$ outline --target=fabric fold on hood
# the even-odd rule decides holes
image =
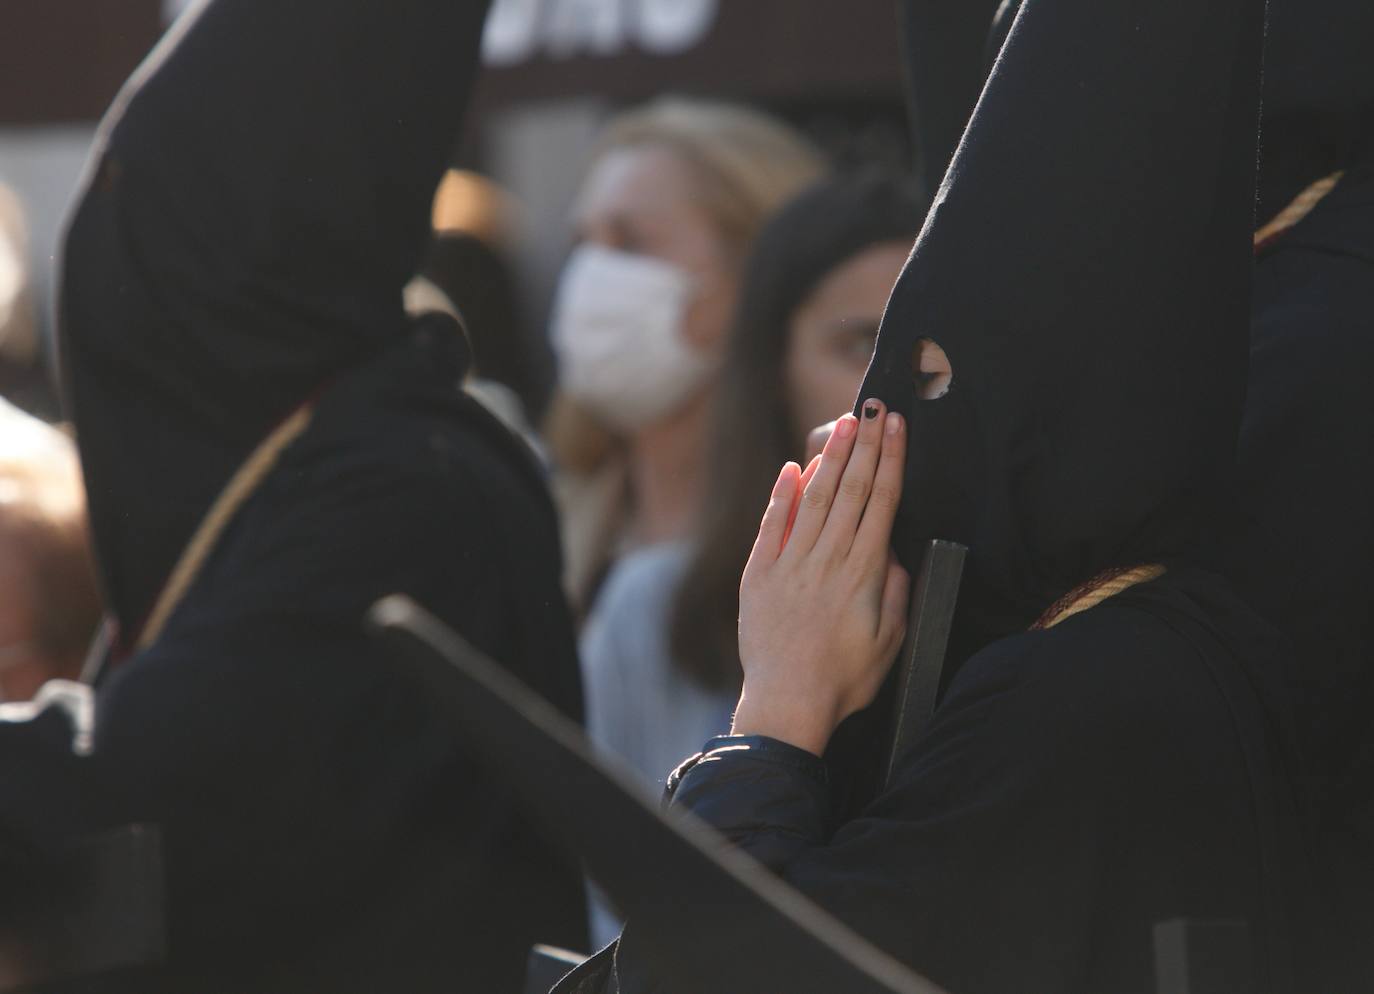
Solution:
[[[1374,160],[1374,60],[1369,55],[1374,42],[1374,5],[1363,0],[1269,0],[1264,53],[1258,221],[1269,222],[1309,185],[1335,172]],[[1000,49],[1023,0],[1003,0],[994,18],[988,47],[994,55]]]
[[[986,51],[989,28],[1000,0],[904,0],[898,12],[902,35],[909,114],[917,158],[917,176],[927,196],[933,194],[940,184],[981,91],[986,77]]]
[[[1230,481],[1243,400],[1247,351],[1264,0],[1154,0],[1150,3],[1104,4],[1097,0],[1026,0],[1016,17],[915,248],[892,293],[860,399],[877,396],[911,420],[906,487],[895,542],[909,566],[929,538],[955,540],[971,548],[958,624],[990,638],[1024,627],[1058,597],[1106,568],[1189,557],[1200,525]],[[952,387],[940,399],[918,399],[912,354],[923,338],[939,344],[953,365]]]

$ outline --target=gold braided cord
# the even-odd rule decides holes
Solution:
[[[1077,614],[1081,613],[1135,586],[1157,579],[1166,572],[1165,566],[1157,564],[1146,564],[1131,568],[1109,570],[1071,592],[1051,607],[1041,619],[1032,626],[1032,630],[1046,630]]]
[[[309,426],[313,412],[312,405],[303,405],[284,421],[256,448],[239,468],[213,503],[180,556],[139,636],[137,647],[140,651],[155,643],[173,613],[195,580],[223,532],[235,515],[255,492],[286,450]]]
[[[1257,231],[1254,236],[1254,243],[1257,248],[1262,246],[1299,223],[1337,186],[1344,174],[1342,170],[1318,181],[1307,188],[1287,207],[1272,220]]]

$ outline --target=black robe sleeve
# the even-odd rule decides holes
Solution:
[[[1150,929],[1154,922],[1187,915],[1251,918],[1258,915],[1255,837],[1245,763],[1228,710],[1205,664],[1167,632],[1134,612],[1099,609],[1050,633],[1014,637],[986,649],[960,669],[926,736],[886,793],[831,834],[823,775],[784,746],[723,742],[683,777],[675,798],[855,929],[947,989],[968,994],[1011,992],[1153,991]],[[631,922],[618,958],[626,994],[651,987],[649,965],[636,960]]]

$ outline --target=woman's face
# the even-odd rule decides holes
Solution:
[[[889,242],[868,247],[828,272],[792,315],[785,365],[787,395],[795,422],[792,427],[799,446],[811,428],[837,418],[851,409],[873,351],[879,323],[892,288],[910,252],[910,242]]]
[[[664,146],[642,145],[613,149],[601,158],[588,177],[574,208],[575,239],[631,253],[647,255],[674,264],[694,278],[696,289],[681,328],[684,339],[707,355],[721,351],[738,292],[737,268],[717,228],[696,199],[696,178],[678,156]]]

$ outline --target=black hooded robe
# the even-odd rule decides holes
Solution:
[[[1228,506],[1215,531],[1222,538],[1224,570],[1243,596],[1289,640],[1286,675],[1298,736],[1323,820],[1363,819],[1365,836],[1374,841],[1374,733],[1365,717],[1374,704],[1374,581],[1366,575],[1374,553],[1374,458],[1374,408],[1366,378],[1374,360],[1374,65],[1374,7],[1364,0],[1269,0],[1267,16],[1257,220],[1262,226],[1256,250],[1248,392],[1238,454],[1237,506]],[[993,51],[1004,40],[1022,0],[1005,0],[990,32]],[[1309,201],[1297,222],[1269,227],[1301,201]],[[1320,180],[1335,183],[1314,205],[1308,199]],[[1366,870],[1374,869],[1374,858],[1360,860]]]
[[[1322,874],[1321,889],[1329,914],[1314,919],[1313,989],[1374,990],[1374,957],[1367,939],[1374,927],[1374,627],[1374,515],[1374,397],[1368,382],[1374,363],[1374,60],[1374,7],[1363,0],[1270,0],[1267,42],[1259,189],[1261,232],[1256,258],[1249,392],[1239,451],[1241,511],[1224,527],[1228,572],[1241,592],[1291,642],[1287,680],[1311,791]],[[1296,224],[1273,233],[1291,201],[1312,208]],[[1340,174],[1332,190],[1311,207],[1311,185]]]
[[[889,305],[862,397],[877,396],[910,418],[907,483],[895,538],[900,556],[930,538],[953,538],[971,548],[951,653],[955,668],[929,727],[889,786],[856,815],[837,820],[823,762],[769,738],[716,740],[681,777],[674,798],[866,937],[955,994],[1153,992],[1152,925],[1175,918],[1244,920],[1254,947],[1254,991],[1292,992],[1290,913],[1304,880],[1302,842],[1289,780],[1294,762],[1274,633],[1217,575],[1202,568],[1202,532],[1228,479],[1241,415],[1247,344],[1262,2],[1162,0],[1139,6],[1087,0],[1032,0],[1024,7]],[[1163,562],[1169,571],[1043,631],[1026,629],[1066,591],[1109,567]],[[671,977],[659,976],[631,917],[614,960],[621,994],[674,990]],[[921,335],[945,346],[955,373],[948,395],[927,403],[914,397],[910,354]]]
[[[1230,573],[1245,596],[1277,624],[1291,644],[1287,678],[1328,868],[1323,889],[1335,897],[1334,917],[1320,926],[1318,939],[1330,945],[1315,954],[1317,969],[1331,971],[1330,989],[1346,989],[1354,979],[1374,985],[1366,938],[1374,922],[1374,728],[1369,721],[1374,699],[1374,581],[1369,574],[1374,548],[1374,399],[1367,382],[1374,365],[1374,165],[1355,165],[1304,220],[1261,248],[1257,260],[1250,391],[1240,448],[1242,508],[1230,537]]]
[[[1282,893],[1288,821],[1282,785],[1273,781],[1266,695],[1256,678],[1267,658],[1264,629],[1216,577],[1181,569],[1044,631],[999,640],[961,666],[942,698],[933,723],[884,792],[856,816],[836,827],[823,763],[772,740],[717,739],[681,779],[674,798],[854,929],[952,993],[961,994],[1154,992],[1152,925],[1175,918],[1243,920],[1250,923],[1265,972],[1255,991],[1285,991],[1287,925],[1274,897]],[[621,994],[658,990],[650,965],[636,959],[633,919],[616,958]]]
[[[1238,453],[1237,501],[1226,506],[1215,531],[1224,541],[1224,571],[1243,597],[1286,639],[1283,666],[1316,848],[1324,851],[1323,889],[1332,908],[1314,929],[1318,948],[1302,957],[1329,988],[1345,989],[1372,972],[1363,937],[1374,927],[1374,729],[1367,717],[1374,706],[1374,581],[1368,574],[1374,548],[1374,405],[1366,380],[1374,362],[1374,70],[1368,51],[1374,40],[1374,8],[1364,0],[1270,0],[1267,23],[1258,221],[1271,222],[1312,183],[1342,173],[1333,191],[1294,226],[1263,240],[1256,253],[1248,391]],[[963,29],[948,39],[950,13],[936,0],[907,0],[908,20],[915,30],[908,51],[909,102],[920,124],[922,98],[936,107],[926,120],[966,122],[973,101],[958,80],[985,79],[987,68]],[[1002,3],[991,32],[992,55],[1004,41],[1021,2]],[[934,147],[937,173],[942,172],[956,132],[948,127],[922,138]],[[986,20],[981,9],[954,5],[968,17]],[[929,50],[939,54],[921,65],[913,61]]]
[[[67,241],[62,346],[102,571],[125,656],[99,684],[95,754],[86,761],[69,756],[59,715],[0,728],[0,829],[9,883],[0,911],[22,914],[25,883],[43,885],[45,852],[103,825],[153,821],[165,832],[171,962],[142,991],[515,991],[531,942],[584,943],[581,877],[528,823],[364,638],[361,618],[376,598],[404,590],[503,661],[570,715],[581,710],[571,626],[560,592],[554,515],[531,455],[459,389],[468,358],[457,326],[440,317],[410,326],[399,293],[423,252],[430,199],[454,140],[474,68],[485,4],[335,0],[218,0],[181,26],[139,73],[112,113]],[[165,629],[150,647],[129,653],[171,567],[215,495],[275,424],[309,401],[314,419],[231,522]]]

